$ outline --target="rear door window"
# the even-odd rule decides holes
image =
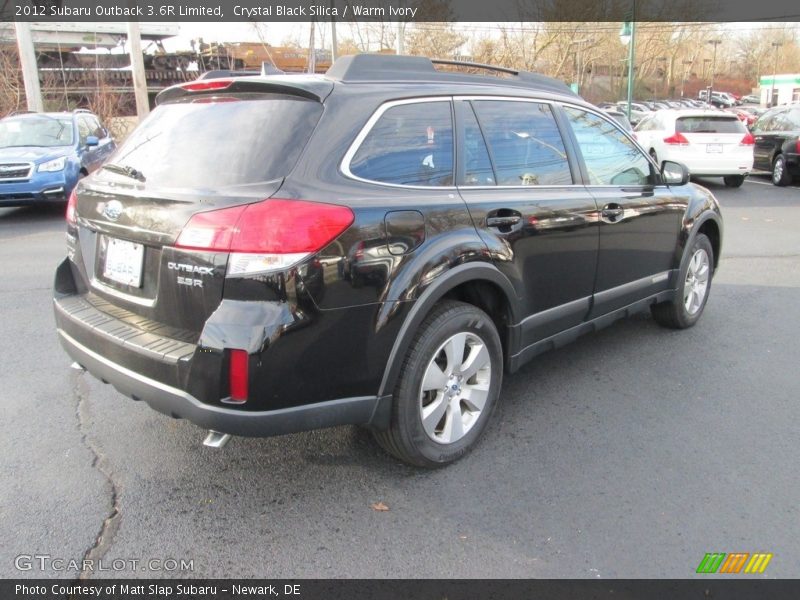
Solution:
[[[349,173],[359,178],[380,183],[415,186],[453,186],[453,132],[451,103],[447,101],[426,101],[392,106],[384,111],[363,140],[349,162]]]
[[[800,130],[800,109],[794,109],[788,110],[788,109],[776,115],[771,127],[777,131],[793,131]]]
[[[550,106],[545,103],[495,100],[481,100],[472,102],[488,146],[498,185],[507,186],[559,185],[569,185],[573,183],[564,145]]]
[[[699,116],[687,116],[676,119],[676,132],[685,133],[713,133],[717,134],[738,133],[746,133],[746,126],[737,117]]]
[[[487,147],[482,133],[472,107],[469,103],[464,103],[464,108],[462,112],[464,125],[464,172],[463,181],[458,182],[463,185],[480,186],[496,185],[496,178]]]

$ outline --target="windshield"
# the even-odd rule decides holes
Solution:
[[[121,170],[136,174],[150,186],[170,188],[214,188],[262,183],[284,177],[289,174],[320,118],[323,106],[317,102],[296,97],[272,94],[238,94],[215,98],[201,97],[159,106],[127,139],[110,160],[115,169],[102,171],[100,177],[118,177]]]
[[[73,129],[71,117],[57,118],[44,115],[27,115],[29,116],[7,118],[0,121],[0,148],[33,146],[40,147],[46,147],[67,146],[73,144]]]

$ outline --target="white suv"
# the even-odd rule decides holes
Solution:
[[[684,163],[692,176],[722,176],[726,185],[730,187],[740,187],[753,168],[754,150],[754,138],[736,115],[714,110],[664,110],[658,111],[639,123],[635,130],[637,140],[659,164],[666,160]]]

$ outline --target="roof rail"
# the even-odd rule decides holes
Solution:
[[[26,114],[38,114],[38,112],[37,111],[27,110],[21,110],[19,111],[15,111],[11,112],[8,116],[14,116]]]
[[[479,63],[475,62],[454,60],[442,59],[430,59],[434,65],[440,64],[443,65],[464,67],[471,68],[475,68],[499,72],[516,76],[520,75],[520,71],[509,68],[490,65],[483,63]]]
[[[71,112],[76,113],[92,113],[92,111],[86,108],[76,108]]]
[[[532,88],[539,88],[562,94],[576,95],[564,82],[542,75],[509,68],[462,61],[429,58],[418,56],[371,54],[360,54],[341,57],[327,70],[326,77],[344,82],[373,81],[448,81],[466,83],[487,83],[486,75],[479,75],[437,70],[434,65],[443,65],[487,70],[512,76],[502,80],[502,85],[508,85]]]

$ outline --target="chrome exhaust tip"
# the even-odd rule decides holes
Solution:
[[[85,371],[86,369],[81,365],[77,362],[73,362],[70,366],[70,368],[80,371]]]
[[[209,430],[207,435],[203,442],[204,446],[215,448],[223,448],[228,442],[231,438],[231,434],[226,434],[212,430]]]

